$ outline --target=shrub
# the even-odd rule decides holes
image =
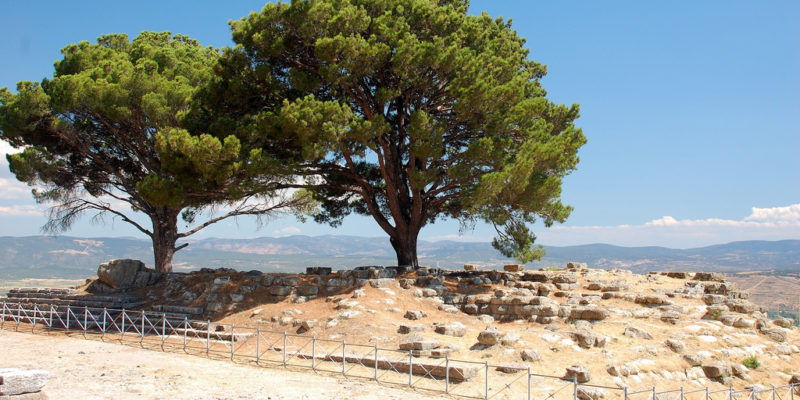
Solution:
[[[745,366],[750,369],[757,369],[760,365],[760,363],[758,359],[754,356],[753,357],[749,357],[743,360],[742,363]]]

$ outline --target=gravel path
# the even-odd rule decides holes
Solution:
[[[129,346],[55,335],[38,335],[0,330],[0,368],[8,367],[46,369],[53,375],[43,391],[52,399],[78,399],[82,400],[105,399],[290,399],[387,399],[408,400],[446,398],[433,396],[429,393],[384,386],[366,381],[345,379],[302,372],[289,371],[278,368],[261,368],[177,353],[163,353]]]

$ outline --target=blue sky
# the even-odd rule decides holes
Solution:
[[[472,0],[471,12],[511,18],[518,33],[526,39],[532,58],[549,66],[543,84],[555,102],[581,104],[582,116],[578,121],[588,139],[577,170],[564,183],[562,199],[576,208],[567,223],[550,229],[536,228],[542,243],[556,245],[603,242],[625,245],[653,245],[689,247],[747,239],[800,239],[800,23],[800,2],[690,1],[662,2],[620,1],[581,1],[553,2]],[[124,32],[134,36],[143,30],[168,31],[192,36],[204,44],[219,47],[231,44],[227,21],[261,8],[264,1],[198,1],[78,2],[4,1],[0,3],[0,86],[14,87],[18,80],[37,80],[52,75],[52,64],[65,44],[94,39],[103,33]],[[226,222],[200,233],[197,237],[242,237],[334,233],[379,236],[384,235],[368,217],[349,217],[338,230],[311,223],[301,224],[289,217],[272,220],[259,231],[250,219]],[[42,208],[34,205],[26,188],[14,181],[3,158],[0,165],[0,235],[37,235],[44,220]],[[119,220],[94,225],[87,217],[68,234],[83,236],[137,236]],[[458,223],[445,221],[425,228],[420,237],[429,239],[458,238]],[[459,239],[490,241],[493,231],[482,224]],[[6,144],[0,144],[0,152],[11,151]]]

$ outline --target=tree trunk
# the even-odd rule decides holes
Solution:
[[[396,253],[398,266],[412,266],[416,268],[419,266],[417,255],[417,240],[419,229],[410,231],[404,235],[391,236],[390,241]]]
[[[179,211],[163,207],[159,207],[151,218],[153,225],[153,232],[152,239],[155,263],[155,268],[158,272],[165,273],[172,272],[172,262],[174,254],[176,250],[176,244],[178,237],[177,219]]]

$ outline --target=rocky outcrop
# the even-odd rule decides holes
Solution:
[[[145,287],[156,283],[163,275],[145,267],[145,264],[138,260],[126,259],[116,259],[99,265],[97,273],[99,281],[113,289],[125,290]]]

